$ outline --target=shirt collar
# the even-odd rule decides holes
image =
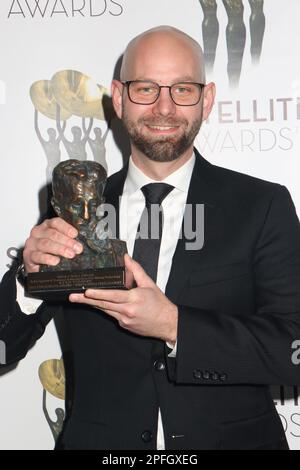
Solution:
[[[195,162],[195,153],[193,153],[189,160],[179,168],[164,179],[160,181],[169,184],[173,186],[177,189],[187,193],[189,186],[191,177]],[[131,156],[129,162],[128,171],[126,181],[126,191],[129,195],[135,192],[145,185],[151,183],[157,183],[158,181],[150,178],[141,171],[134,163]]]

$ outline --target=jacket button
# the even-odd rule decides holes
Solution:
[[[165,370],[165,363],[162,361],[158,360],[154,362],[154,367],[156,371],[161,371]]]
[[[202,371],[198,370],[194,370],[193,373],[193,377],[196,379],[202,379]]]
[[[141,437],[143,441],[143,442],[147,443],[151,442],[151,441],[153,437],[152,433],[149,431],[144,431],[141,435]]]
[[[222,381],[226,381],[228,379],[228,375],[224,373],[225,374],[220,375],[220,380]]]

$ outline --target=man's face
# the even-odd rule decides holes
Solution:
[[[151,105],[141,105],[132,103],[129,99],[125,86],[122,93],[121,111],[116,110],[122,119],[131,139],[132,146],[152,160],[157,161],[171,161],[176,159],[193,147],[194,140],[199,131],[202,122],[203,110],[203,96],[198,104],[191,106],[178,106],[172,101],[168,88],[163,88],[157,101]],[[188,47],[184,41],[176,38],[154,35],[142,40],[135,49],[129,65],[126,69],[125,80],[147,80],[155,82],[161,85],[170,85],[184,81],[202,83],[203,79],[198,58],[193,49]]]
[[[99,194],[99,188],[94,184],[87,184],[79,181],[72,188],[69,199],[64,201],[64,205],[62,213],[62,217],[74,226],[81,232],[93,226],[97,222],[96,211],[97,207],[102,203],[101,194]]]

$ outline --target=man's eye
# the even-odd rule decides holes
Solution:
[[[78,212],[80,210],[81,206],[81,204],[74,204],[70,205],[70,210],[73,212]]]
[[[152,87],[141,87],[137,89],[138,93],[143,94],[148,94],[155,93],[155,89]]]
[[[191,89],[190,87],[182,86],[177,86],[174,90],[176,94],[187,94],[191,93]]]

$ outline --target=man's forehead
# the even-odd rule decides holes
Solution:
[[[76,186],[82,191],[92,192],[101,185],[102,181],[99,180],[87,181],[78,180],[77,185],[75,182],[75,188]]]
[[[153,33],[140,38],[128,49],[128,55],[131,60],[141,60],[146,55],[150,55],[153,61],[155,61],[156,56],[166,53],[176,57],[179,52],[184,52],[186,55],[196,57],[196,48],[191,42],[184,37],[176,34],[164,33]]]
[[[202,50],[199,44],[186,34],[177,30],[166,28],[147,32],[139,36],[129,43],[124,55],[121,73],[121,80],[133,79],[132,75],[135,74],[134,79],[145,78],[151,78],[150,76],[146,77],[145,74],[150,74],[153,69],[153,75],[159,75],[168,69],[181,79],[180,75],[184,75],[185,70],[188,68],[188,77],[196,73],[202,81],[204,77],[204,70]]]
[[[144,54],[135,57],[130,67],[127,68],[125,80],[148,80],[164,84],[165,81],[168,84],[171,79],[172,82],[193,81],[202,81],[203,74],[201,65],[192,57],[188,57],[187,54],[179,58],[178,54],[172,56],[171,54],[162,54],[160,50],[160,54],[157,54],[156,57],[152,57],[152,55]]]
[[[126,50],[133,48],[140,44],[150,42],[159,42],[170,43],[174,42],[188,45],[193,46],[197,48],[200,47],[199,43],[190,36],[184,32],[176,28],[169,26],[160,26],[143,32],[131,40],[127,46]]]

